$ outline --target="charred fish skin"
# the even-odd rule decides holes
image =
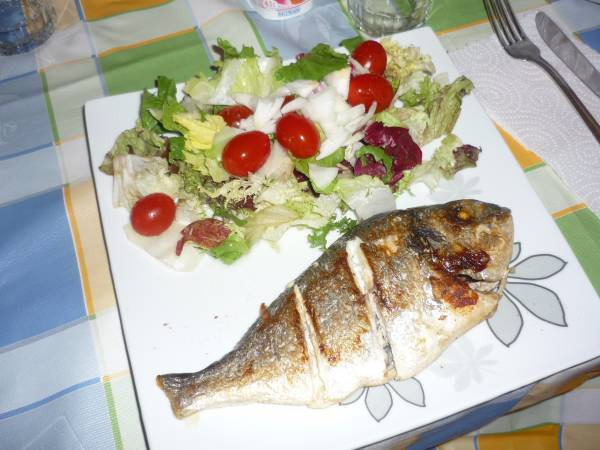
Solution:
[[[508,270],[513,238],[512,218],[508,209],[474,200],[461,200],[447,204],[396,211],[372,217],[335,242],[266,309],[230,353],[198,373],[159,375],[156,380],[167,395],[176,416],[183,417],[201,409],[244,403],[261,402],[322,407],[338,403],[360,387],[381,384],[393,378],[403,379],[414,375],[431,363],[455,339],[495,311]]]

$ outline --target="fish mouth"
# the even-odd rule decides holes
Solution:
[[[469,285],[469,288],[476,292],[483,294],[487,294],[494,293],[500,295],[503,291],[507,281],[509,270],[506,270],[503,275],[503,276],[498,279],[489,279],[484,277],[478,278],[474,276],[467,274],[459,274],[458,276]]]

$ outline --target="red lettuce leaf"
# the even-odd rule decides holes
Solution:
[[[393,175],[389,185],[393,185],[403,177],[403,171],[411,169],[422,162],[422,152],[420,148],[412,139],[407,128],[397,127],[388,127],[380,122],[374,122],[365,129],[365,134],[363,141],[368,144],[384,148],[385,152],[393,158],[392,169]]]

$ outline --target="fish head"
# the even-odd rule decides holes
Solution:
[[[508,272],[508,267],[512,253],[513,235],[513,222],[510,210],[493,204],[472,200],[460,200],[424,210],[420,213],[416,213],[416,219],[412,228],[413,238],[411,242],[429,255],[431,268],[454,277],[459,276],[471,283],[479,283],[479,288],[484,283],[491,283],[503,288]]]

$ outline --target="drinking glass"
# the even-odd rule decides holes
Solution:
[[[359,29],[370,35],[375,37],[398,32],[404,31],[418,27],[424,24],[430,11],[432,2],[431,0],[347,0],[349,13],[350,13]]]
[[[0,55],[9,55],[26,52],[45,42],[54,31],[55,27],[56,15],[53,5],[46,0],[0,0]]]

